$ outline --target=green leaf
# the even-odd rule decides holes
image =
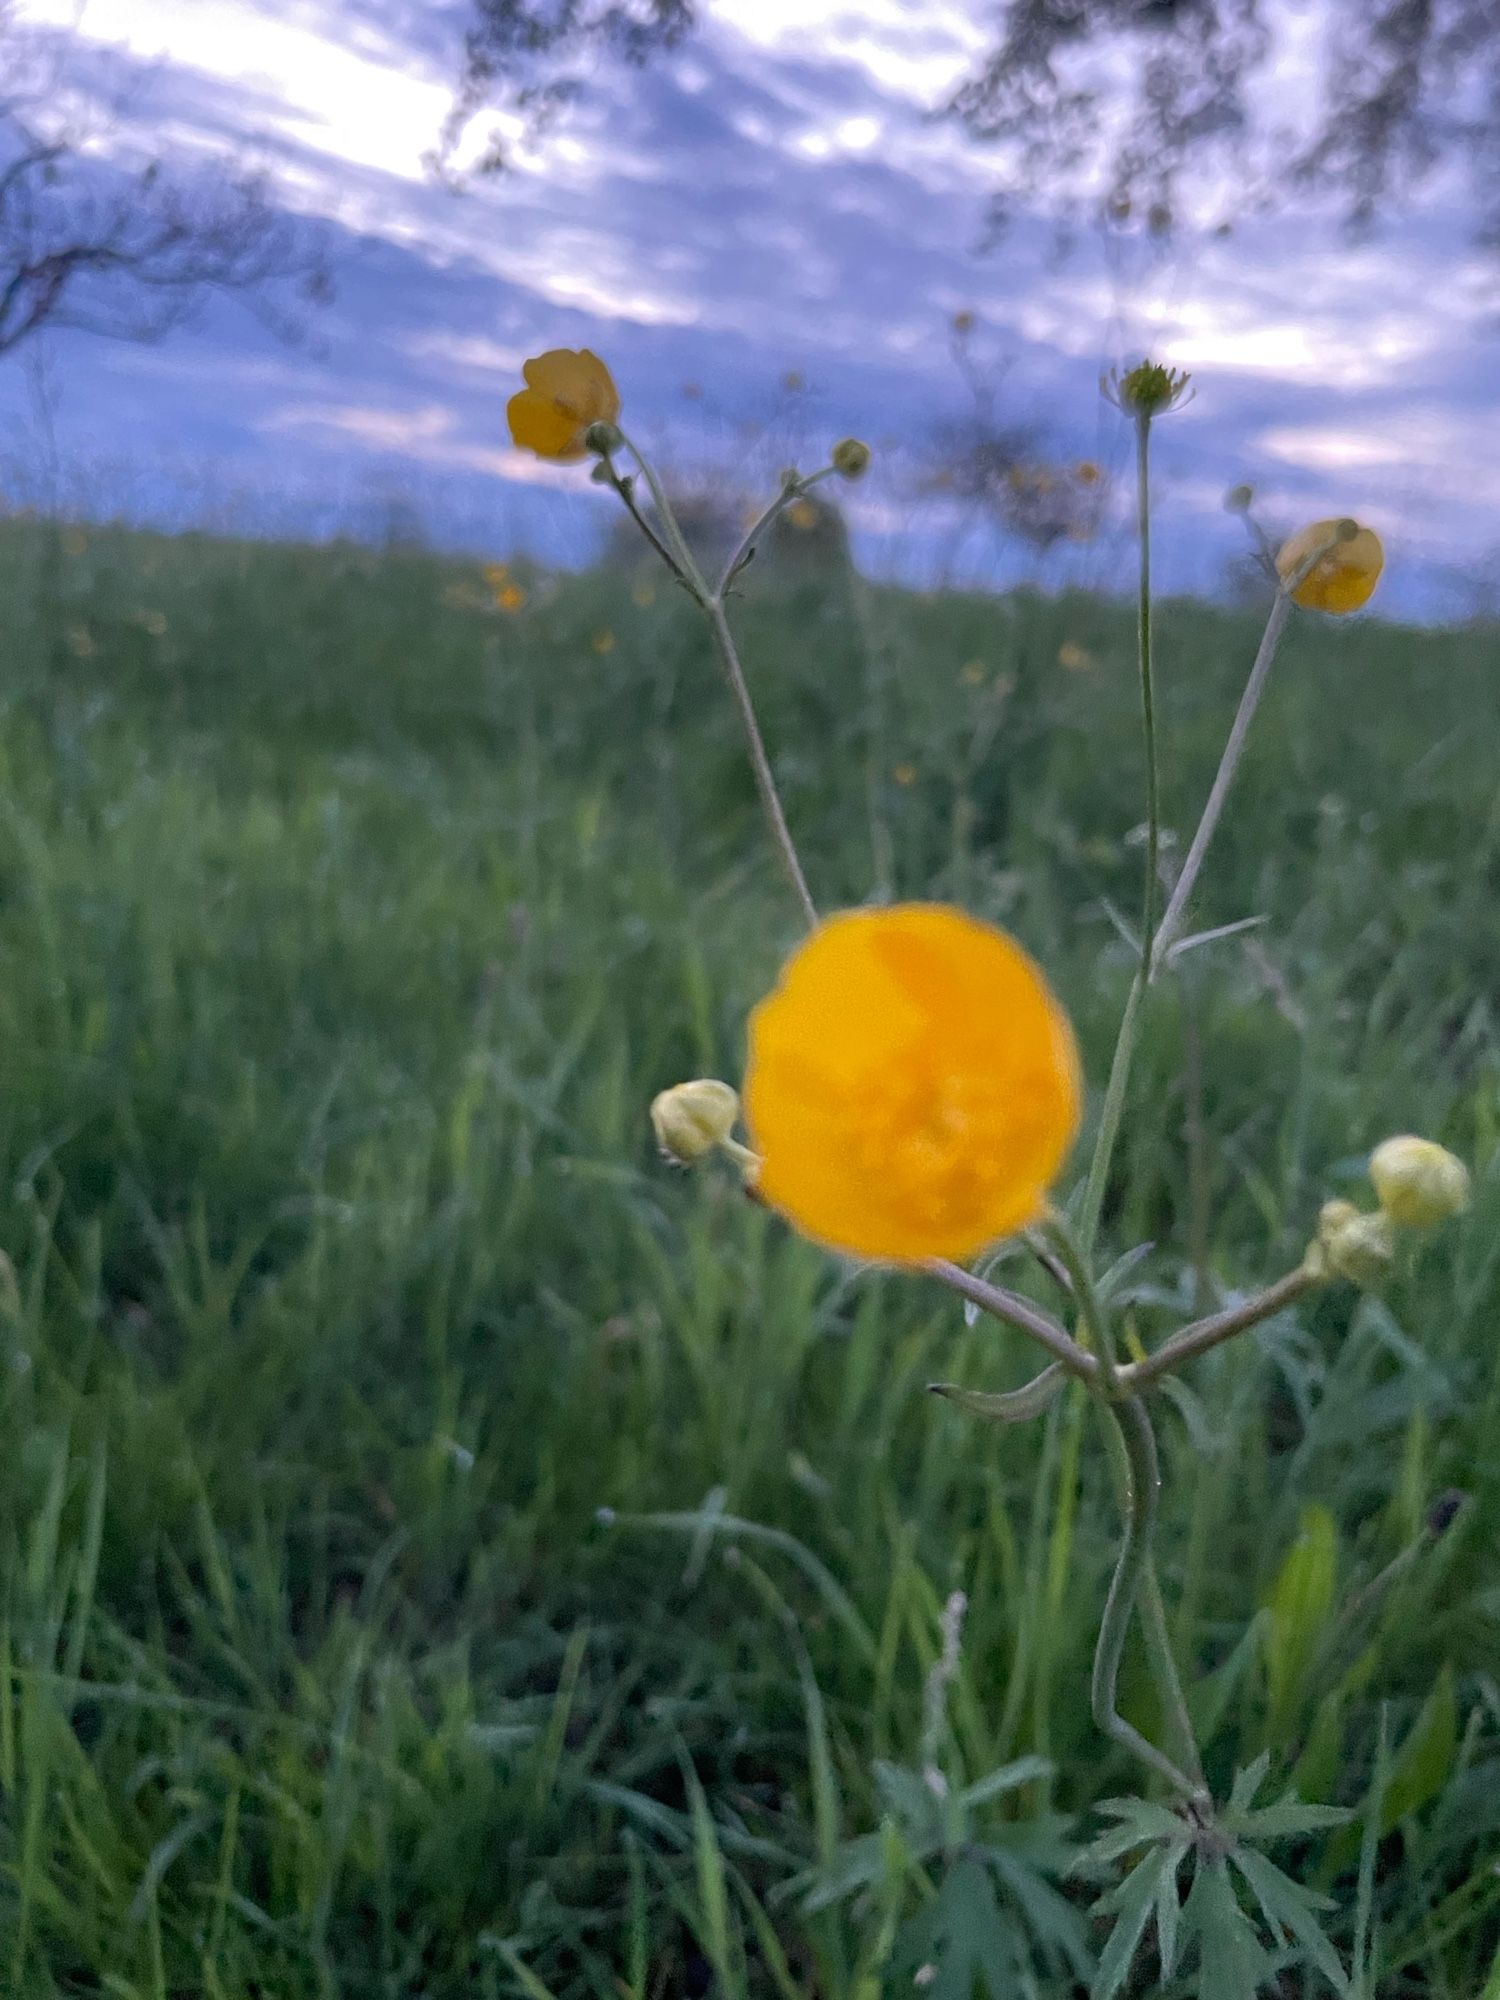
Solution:
[[[1169,1867],[1163,1871],[1157,1887],[1155,1918],[1161,1980],[1165,1982],[1171,1978],[1176,1964],[1180,1906],[1178,1875],[1181,1861],[1191,1844],[1184,1839],[1181,1853],[1175,1855]]]
[[[1275,1969],[1237,1899],[1224,1861],[1218,1860],[1199,1866],[1183,1915],[1185,1934],[1197,1940],[1199,1955],[1198,2000],[1251,2000]]]
[[[958,1795],[958,1803],[965,1808],[973,1808],[1016,1790],[1027,1784],[1051,1777],[1055,1767],[1048,1759],[1035,1755],[1028,1755],[998,1768],[963,1789]]]
[[[1277,1839],[1290,1838],[1347,1824],[1354,1815],[1349,1809],[1334,1806],[1309,1804],[1289,1794],[1274,1805],[1239,1816],[1233,1829],[1262,1844]]]
[[[1314,1915],[1315,1907],[1330,1907],[1326,1899],[1312,1895],[1253,1849],[1239,1848],[1229,1857],[1248,1883],[1274,1933],[1280,1931],[1290,1934],[1340,1996],[1348,1995],[1348,1981],[1339,1956]]]
[[[1013,1425],[1026,1421],[1044,1412],[1056,1398],[1068,1379],[1067,1372],[1055,1362],[1022,1387],[1010,1392],[984,1392],[967,1389],[953,1383],[937,1382],[928,1385],[929,1391],[968,1413],[994,1423]]]
[[[1185,1849],[1185,1841],[1179,1848],[1163,1847],[1155,1849],[1136,1865],[1115,1890],[1101,1900],[1099,1907],[1119,1913],[1102,1953],[1091,1992],[1091,2000],[1113,2000],[1127,1978],[1144,1930],[1156,1904],[1163,1876],[1174,1873]]]
[[[1457,1752],[1458,1738],[1457,1704],[1452,1669],[1446,1664],[1395,1758],[1382,1806],[1381,1835],[1390,1833],[1403,1818],[1419,1810],[1441,1791],[1452,1769]]]
[[[1332,1514],[1318,1505],[1304,1509],[1300,1534],[1287,1555],[1271,1591],[1263,1635],[1270,1708],[1268,1730],[1272,1745],[1286,1741],[1302,1698],[1305,1683],[1334,1601],[1337,1565],[1337,1530]]]
[[[1233,1785],[1227,1811],[1231,1815],[1239,1815],[1248,1811],[1269,1772],[1271,1759],[1269,1752],[1265,1751],[1249,1766],[1237,1773]]]
[[[1016,1936],[1000,1909],[989,1874],[979,1861],[966,1857],[946,1876],[936,1896],[899,1930],[892,1953],[893,1990],[912,1992],[920,1976],[924,2000],[975,2000],[976,1987],[991,2000],[1009,2000],[1015,1989]]]

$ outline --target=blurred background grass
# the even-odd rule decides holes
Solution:
[[[683,1076],[739,1073],[744,1016],[797,934],[703,633],[681,595],[619,567],[561,580],[392,553],[163,538],[18,520],[0,532],[7,663],[0,698],[0,1304],[5,1392],[0,1404],[0,1986],[21,1996],[864,1994],[885,1905],[847,1896],[849,1842],[877,1827],[897,1767],[916,1767],[944,1597],[971,1599],[938,1757],[955,1784],[1034,1751],[1056,1767],[993,1801],[996,1836],[1052,1842],[1037,1866],[1063,1885],[1077,1814],[1134,1781],[1088,1719],[1088,1660],[1115,1540],[1106,1475],[1086,1410],[1067,1400],[1026,1431],[983,1433],[921,1393],[933,1376],[1010,1387],[1031,1357],[916,1279],[843,1270],[708,1174],[676,1176],[653,1158],[644,1107]],[[1382,1302],[1339,1289],[1194,1369],[1195,1400],[1164,1411],[1166,1581],[1216,1781],[1268,1749],[1276,1779],[1361,1815],[1305,1861],[1349,1911],[1364,1836],[1366,1964],[1381,1994],[1476,1995],[1490,1973],[1500,1905],[1497,1173],[1500,834],[1493,632],[1299,622],[1286,646],[1198,906],[1204,926],[1264,915],[1263,929],[1198,953],[1154,1003],[1106,1215],[1112,1251],[1156,1245],[1132,1275],[1138,1335],[1295,1262],[1328,1193],[1358,1192],[1367,1148],[1402,1128],[1443,1139],[1477,1168],[1475,1213],[1418,1254]],[[917,596],[770,561],[739,612],[745,654],[815,893],[827,906],[876,894],[952,896],[1018,931],[1074,1010],[1097,1089],[1130,974],[1142,780],[1129,612],[1088,596]],[[1160,618],[1167,819],[1188,833],[1259,630],[1255,616],[1175,603]],[[1040,1953],[1033,1992],[1069,1994],[1075,1976]],[[1466,1501],[1441,1536],[1424,1525],[1446,1488]]]

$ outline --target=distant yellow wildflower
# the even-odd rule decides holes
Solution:
[[[496,602],[501,610],[512,614],[520,610],[526,602],[526,592],[521,586],[512,584],[499,591]]]
[[[1058,662],[1065,669],[1072,672],[1084,671],[1093,666],[1093,656],[1083,645],[1068,639],[1062,643],[1058,651]]]
[[[587,457],[586,434],[595,423],[616,423],[622,408],[618,391],[605,363],[589,350],[554,349],[526,361],[522,370],[527,387],[511,398],[506,411],[513,442],[543,458],[567,462]]]
[[[762,1197],[808,1235],[846,1253],[900,1261],[966,1256],[1036,1220],[1076,1134],[1082,1091],[1071,1025],[1034,962],[1007,934],[946,905],[911,904],[843,913],[823,923],[791,958],[777,986],[751,1015],[744,1110],[761,1162],[758,1187]]]
[[[613,631],[607,628],[601,628],[594,633],[591,640],[592,650],[597,654],[603,656],[610,654],[615,648],[616,641]]]

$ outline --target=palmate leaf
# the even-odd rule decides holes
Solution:
[[[1147,1801],[1120,1798],[1100,1801],[1095,1810],[1119,1823],[1097,1837],[1080,1857],[1077,1873],[1096,1874],[1136,1848],[1159,1842],[1172,1843],[1184,1833],[1184,1823],[1178,1815],[1165,1807]]]
[[[1017,1987],[1018,1935],[1001,1910],[989,1872],[979,1860],[968,1856],[947,1874],[936,1896],[898,1931],[892,1959],[892,1991],[921,1991],[927,2000],[977,2000],[1010,2000]]]

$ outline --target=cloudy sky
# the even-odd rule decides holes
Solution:
[[[1062,259],[1048,218],[1024,215],[997,250],[981,247],[995,165],[928,113],[984,46],[987,0],[707,0],[705,29],[668,67],[600,80],[583,105],[498,182],[455,196],[423,168],[451,99],[463,8],[387,0],[17,0],[23,31],[64,40],[77,101],[118,107],[96,142],[102,159],[148,135],[189,153],[230,149],[270,168],[287,203],[325,233],[339,289],[300,347],[286,347],[232,306],[155,349],[54,336],[39,365],[8,361],[0,385],[16,453],[55,458],[74,495],[99,509],[297,530],[375,523],[398,506],[415,509],[444,543],[581,559],[604,529],[609,503],[576,469],[548,468],[508,446],[502,412],[524,356],[548,345],[590,345],[610,358],[632,428],[678,467],[744,464],[755,473],[852,430],[878,445],[880,471],[857,496],[859,544],[872,567],[922,576],[947,563],[1003,574],[1003,558],[913,496],[933,429],[962,416],[967,394],[950,345],[953,313],[976,313],[975,348],[1006,412],[1044,427],[1050,450],[1124,470],[1128,438],[1097,390],[1101,370],[1146,351],[1193,370],[1198,396],[1160,435],[1167,583],[1212,588],[1238,533],[1219,506],[1226,487],[1248,480],[1274,527],[1354,511],[1379,526],[1392,548],[1390,608],[1425,613],[1454,605],[1454,573],[1478,572],[1500,546],[1495,267],[1468,246],[1463,212],[1439,187],[1422,213],[1355,247],[1326,222],[1283,218],[1180,244],[1164,259],[1088,236]],[[1082,575],[1116,560],[1109,540],[1075,558]]]

